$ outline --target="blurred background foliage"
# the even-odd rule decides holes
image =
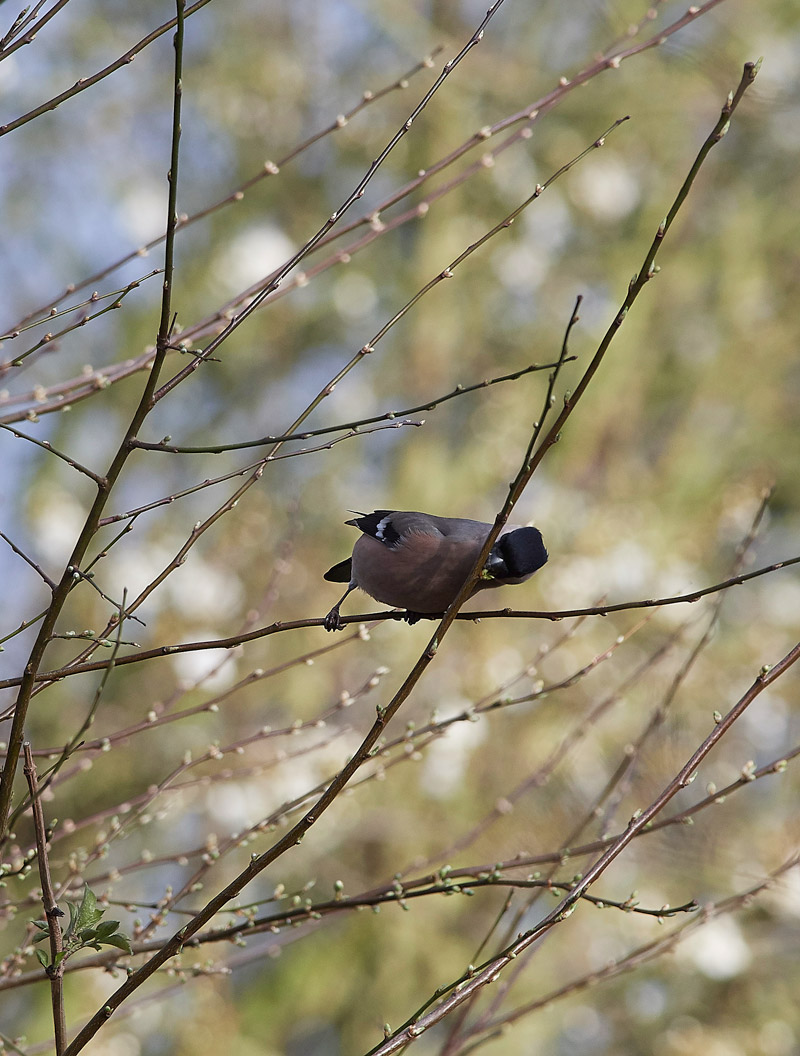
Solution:
[[[585,296],[562,388],[574,388],[745,61],[765,57],[757,80],[699,178],[659,259],[662,270],[634,307],[593,385],[516,510],[543,530],[551,561],[531,583],[471,607],[565,608],[687,592],[729,576],[767,485],[776,489],[747,562],[755,567],[800,553],[797,203],[800,199],[800,19],[790,0],[724,1],[666,41],[564,95],[496,158],[492,136],[380,216],[385,224],[482,159],[475,173],[414,218],[334,261],[370,228],[363,226],[303,262],[308,277],[258,311],[148,419],[141,439],[207,446],[283,433],[309,401],[417,290],[623,115],[630,120],[417,305],[335,389],[307,421],[309,429],[421,404],[456,387],[556,359],[576,295]],[[714,633],[639,756],[620,802],[596,819],[592,808],[702,636],[716,602],[567,623],[504,621],[456,624],[388,738],[505,695],[530,698],[401,748],[333,806],[303,843],[249,887],[240,902],[271,901],[277,885],[327,899],[339,879],[348,895],[429,871],[557,851],[582,820],[581,842],[618,829],[655,796],[758,673],[795,643],[800,623],[800,578],[789,569],[728,592]],[[83,750],[71,758],[45,810],[56,822],[52,864],[59,881],[85,877],[132,934],[170,887],[181,889],[208,853],[210,867],[179,907],[196,909],[270,842],[268,833],[215,859],[217,848],[338,770],[425,644],[433,625],[387,623],[331,641],[319,626],[262,639],[228,654],[191,653],[115,671]],[[287,259],[344,199],[483,15],[485,3],[212,1],[187,21],[179,211],[202,211],[442,45],[430,68],[179,234],[175,302],[180,327],[212,333],[219,308]],[[144,604],[123,635],[143,647],[233,635],[246,627],[324,615],[337,594],[320,576],[353,545],[346,511],[397,508],[492,520],[518,467],[544,396],[547,374],[535,373],[417,414],[426,424],[355,437],[319,453],[277,461]],[[211,946],[187,955],[98,1036],[91,1051],[124,1055],[213,1051],[310,1056],[364,1052],[472,961],[504,904],[505,892],[478,891],[472,899],[439,896],[254,937],[245,948]],[[101,84],[8,134],[0,144],[3,332],[41,306],[85,299],[62,291],[159,235],[164,226],[171,112],[172,34],[165,34]],[[798,1054],[800,890],[796,869],[741,913],[711,921],[669,957],[565,999],[490,1042],[487,1053]],[[345,220],[362,216],[479,131],[525,109],[612,48],[647,38],[685,13],[681,5],[619,2],[505,2],[474,49],[422,113]],[[786,773],[758,781],[685,824],[642,838],[604,877],[595,893],[652,906],[721,900],[759,882],[798,846],[797,781],[791,762]],[[3,125],[105,65],[174,14],[171,3],[86,0],[66,7],[31,43],[0,63]],[[4,432],[0,468],[3,530],[58,579],[94,495],[93,485],[60,461]],[[126,296],[122,308],[70,333],[1,381],[0,419],[43,398],[47,387],[139,357],[155,340],[161,289],[157,276]],[[584,906],[541,945],[499,1004],[500,1013],[539,998],[657,938],[673,923]],[[136,597],[240,478],[144,513],[97,567],[97,583],[111,598]],[[798,738],[797,679],[791,673],[758,700],[677,801],[678,809],[792,749]],[[145,376],[138,371],[61,413],[35,415],[18,427],[104,472],[136,404]],[[106,513],[123,512],[256,461],[258,449],[212,455],[134,454]],[[64,745],[87,714],[98,676],[67,678],[33,701],[28,734],[37,750]],[[47,605],[45,585],[7,548],[0,552],[4,635]],[[0,1030],[33,1051],[51,1035],[45,984],[6,992]],[[35,963],[23,950],[36,907],[36,872],[4,889],[6,977]],[[68,1023],[79,1025],[118,983],[106,973],[68,976]],[[113,609],[86,587],[72,594],[59,630],[101,628]],[[158,247],[89,285],[103,295],[162,266]],[[22,669],[32,631],[6,642],[2,678]],[[40,338],[42,326],[2,345],[4,363]],[[449,1023],[415,1044],[422,1054],[445,1051]],[[558,693],[539,692],[572,676],[613,646],[612,654]],[[50,670],[75,654],[73,643],[55,642],[46,655]],[[551,772],[540,771],[568,736],[576,740]],[[551,906],[550,894],[523,913],[527,927]],[[374,611],[370,599],[353,594],[344,611]],[[556,870],[567,881],[592,859],[580,858]],[[166,937],[187,918],[177,912],[155,930]],[[21,852],[32,842],[25,817],[17,828]],[[103,529],[94,556],[125,524]],[[508,927],[525,894],[502,917]]]

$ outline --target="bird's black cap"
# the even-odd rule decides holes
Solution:
[[[547,562],[548,556],[540,531],[534,527],[523,527],[501,536],[494,545],[487,561],[486,568],[495,579],[519,579],[530,576]]]

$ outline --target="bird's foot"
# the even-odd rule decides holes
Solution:
[[[338,606],[334,606],[324,619],[324,626],[327,632],[336,631],[342,629],[343,625]]]

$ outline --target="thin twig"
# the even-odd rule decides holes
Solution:
[[[245,192],[263,180],[278,175],[283,168],[312,146],[325,137],[346,126],[360,111],[394,91],[407,89],[410,78],[424,69],[433,68],[433,58],[442,51],[442,46],[437,46],[431,52],[393,82],[374,91],[364,90],[359,102],[343,113],[322,129],[312,134],[276,160],[265,161],[257,173],[249,177],[222,198],[190,215],[182,214],[179,218],[178,227],[179,231],[214,213],[226,205],[238,203],[244,199]],[[69,286],[62,295],[26,316],[23,322],[49,310],[65,296],[98,283],[114,272],[137,258],[145,256],[165,241],[165,234],[160,234],[97,272]]]
[[[25,741],[24,748],[25,763],[24,770],[28,785],[32,808],[40,879],[42,890],[42,900],[49,933],[50,963],[45,970],[50,981],[52,1010],[54,1026],[56,1056],[62,1056],[66,1046],[67,1032],[63,997],[64,951],[60,919],[64,914],[58,907],[55,899],[50,872],[46,833],[35,764],[32,757],[30,743]]]
[[[121,290],[102,295],[94,294],[87,303],[95,303],[102,299],[114,297],[113,302],[91,314],[81,314],[76,321],[57,332],[48,332],[34,345],[10,359],[0,363],[0,378],[13,369],[21,367],[37,353],[41,354],[49,345],[55,348],[55,344],[59,339],[108,313],[121,308],[127,295],[139,288],[143,280],[160,274],[160,269],[155,269],[142,279],[134,280]],[[59,311],[53,310],[47,318],[37,320],[29,325],[0,336],[0,341],[12,340],[19,336],[22,331],[75,311],[85,305],[78,305]],[[4,405],[15,401],[4,400]]]
[[[12,340],[18,337],[24,332],[42,325],[56,318],[61,318],[74,312],[107,299],[121,297],[139,286],[148,279],[160,274],[162,269],[154,269],[138,279],[132,281],[122,288],[101,294],[95,291],[89,297],[82,301],[64,308],[59,309],[54,306],[49,307],[45,316],[28,321],[9,331],[0,335],[0,341]],[[61,335],[63,334],[52,335],[52,340]],[[85,321],[94,317],[84,317]]]
[[[134,446],[144,450],[186,454],[210,453],[214,454],[260,446],[308,439],[335,431],[360,429],[364,426],[388,420],[392,420],[431,410],[451,400],[472,392],[509,381],[515,381],[529,373],[553,369],[556,363],[534,364],[504,375],[486,379],[470,385],[459,384],[453,390],[442,396],[433,398],[423,403],[410,408],[385,412],[378,415],[311,430],[281,435],[268,435],[254,440],[211,446],[179,446],[164,442],[157,443],[135,442]],[[573,361],[576,357],[572,356],[565,361]]]
[[[615,612],[651,608],[695,602],[704,597],[793,565],[800,563],[799,555],[687,594],[655,599],[646,599],[568,610],[516,610],[508,609],[459,612],[454,619],[473,622],[486,619],[540,619],[555,622],[565,619],[589,616],[603,616]],[[163,646],[122,657],[117,660],[118,666],[186,652],[230,648],[277,633],[324,625],[324,619],[315,618],[292,621],[280,621],[245,634],[212,640]],[[51,681],[71,675],[101,670],[108,661],[101,661],[39,673],[34,678],[35,682]],[[404,620],[405,612],[394,610],[342,617],[342,624]],[[0,680],[0,690],[22,685],[22,677]],[[434,614],[426,614],[421,618],[435,620],[442,618]]]
[[[124,611],[125,595],[121,606],[116,640],[114,644],[112,654],[94,695],[91,705],[83,722],[71,739],[61,750],[60,755],[46,773],[44,782],[40,788],[40,792],[48,788],[52,783],[55,776],[67,760],[81,744],[83,735],[93,723],[105,688],[113,671],[117,654],[122,643],[121,636],[124,623]],[[27,800],[23,800],[12,812],[9,819],[9,826],[13,827],[16,821],[29,805]],[[30,744],[26,742],[25,749],[26,763],[34,759]]]
[[[97,484],[101,484],[103,478],[73,458],[53,447],[49,441],[44,441],[20,432],[11,426],[0,423],[0,429],[6,430],[19,439],[25,440],[39,447],[63,461],[73,469],[87,476]],[[54,582],[50,588],[55,589]]]
[[[478,239],[464,250],[411,297],[345,364],[321,389],[289,427],[288,433],[293,434],[310,414],[328,397],[351,370],[363,361],[365,357],[373,352],[378,344],[397,323],[416,306],[421,299],[442,282],[453,277],[458,267],[474,253],[488,243],[492,238],[511,227],[517,218],[553,184],[591,153],[603,145],[607,136],[629,118],[625,117],[616,121],[595,141],[561,166],[542,184],[537,184],[532,194]],[[555,367],[557,373],[568,359],[563,348],[562,354]]]
[[[662,724],[681,687],[699,658],[710,642],[718,624],[727,593],[721,592],[717,595],[704,631],[675,675],[662,698],[653,710],[647,723],[635,741],[628,747],[612,783],[604,792],[602,800],[594,805],[591,815],[592,820],[600,825],[598,832],[604,832],[608,827],[608,819],[613,817],[632,781],[632,776],[643,748],[647,741]],[[734,573],[743,567],[748,552],[754,541],[766,511],[772,492],[771,488],[764,491],[748,532],[737,548],[732,567]],[[569,842],[576,842],[578,831]]]
[[[745,890],[721,901],[702,905],[700,913],[665,936],[639,947],[620,959],[613,959],[604,965],[546,994],[488,1022],[485,1026],[483,1035],[459,1050],[462,1056],[466,1056],[500,1035],[513,1023],[521,1018],[550,1005],[563,997],[580,993],[589,988],[628,972],[632,971],[672,950],[687,937],[710,921],[723,914],[738,911],[750,905],[753,899],[772,886],[779,877],[800,864],[800,855],[793,855],[785,861],[765,879]]]
[[[282,453],[271,453],[259,459],[213,478],[206,478],[198,483],[130,510],[108,516],[100,520],[99,527],[104,527],[142,514],[165,505],[171,505],[177,500],[218,484],[248,474],[252,474],[235,494],[233,502],[235,506],[239,499],[260,476],[268,463],[309,454],[319,453],[331,449],[339,443],[376,432],[402,428],[408,426],[421,427],[425,421],[405,420],[393,421],[368,429],[355,428],[340,436],[321,444]],[[188,550],[188,546],[179,556],[183,557]],[[229,506],[232,500],[227,500],[225,506]],[[141,603],[138,597],[134,605]]]
[[[8,832],[7,823],[28,710],[38,671],[56,623],[74,583],[73,568],[79,568],[98,527],[98,523],[112,490],[131,452],[130,441],[136,436],[152,405],[152,398],[167,352],[171,323],[171,306],[172,274],[176,218],[176,205],[182,86],[181,77],[183,54],[185,0],[177,0],[172,136],[170,168],[168,175],[169,190],[163,295],[161,317],[154,360],[139,402],[123,439],[105,477],[98,484],[97,495],[74,547],[30,653],[17,698],[9,737],[6,764],[0,778],[0,841],[5,840]],[[197,0],[190,10],[196,10],[208,0]]]
[[[30,11],[23,11],[0,42],[0,60],[4,59],[34,39],[42,27],[56,15],[70,0],[56,0],[52,8],[48,11],[13,44],[9,42],[34,19],[46,0],[39,0]]]
[[[37,622],[43,619],[47,615],[47,610],[44,610],[28,620],[23,620],[16,629],[3,636],[0,636],[0,645],[3,645],[12,638],[21,633]]]
[[[514,963],[519,955],[554,927],[569,917],[580,898],[637,835],[645,830],[669,801],[691,782],[701,762],[756,698],[800,659],[800,642],[772,667],[765,666],[745,693],[696,750],[677,774],[645,810],[636,813],[627,826],[602,855],[576,882],[567,896],[533,928],[521,935],[508,947],[475,970],[453,982],[443,989],[449,994],[428,1013],[427,1009],[441,992],[384,1042],[371,1049],[368,1056],[387,1056],[398,1051],[411,1040],[439,1022],[464,1001],[472,998],[475,992],[495,982],[504,968]]]
[[[55,590],[56,584],[38,564],[23,551],[13,543],[13,541],[4,533],[0,530],[0,536],[18,556],[22,558],[28,565],[36,571],[51,591]]]
[[[16,119],[6,124],[0,126],[0,137],[46,113],[55,109],[63,102],[77,95],[101,81],[111,74],[131,63],[137,54],[158,38],[177,26],[179,19],[173,18],[154,30],[116,60],[98,72],[88,77],[82,77],[70,88]],[[189,17],[210,2],[210,0],[196,0],[185,8],[185,17]]]
[[[486,26],[505,0],[494,0],[477,29],[456,56],[446,62],[439,76],[395,134],[371,164],[363,177],[339,207],[290,259],[284,263],[265,286],[242,311],[231,320],[219,335],[210,342],[199,356],[175,375],[154,394],[154,403],[160,401],[177,385],[198,368],[201,363],[215,352],[219,347],[282,283],[285,278],[319,243],[338,223],[341,217],[361,198],[376,173],[398,144],[410,130],[413,124],[453,71],[471,50],[478,45],[483,38]],[[299,422],[292,427],[292,432]]]

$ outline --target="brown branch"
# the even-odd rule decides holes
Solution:
[[[398,144],[410,130],[414,122],[453,71],[471,50],[481,42],[486,26],[505,0],[494,0],[477,29],[456,56],[446,62],[439,76],[392,138],[370,165],[366,173],[348,196],[317,231],[274,275],[269,282],[239,314],[234,317],[217,337],[213,339],[195,359],[160,387],[154,395],[154,403],[162,399],[212,355],[218,348],[251,314],[256,311],[273,290],[277,289],[293,268],[309,254],[332,228],[337,225],[340,219],[364,193],[375,174]]]
[[[38,670],[60,614],[74,583],[73,568],[80,568],[110,494],[131,452],[130,441],[136,436],[152,406],[152,397],[166,356],[170,330],[172,274],[176,216],[176,204],[182,87],[181,78],[183,54],[185,0],[176,0],[177,7],[175,43],[175,63],[171,154],[168,181],[169,186],[163,296],[156,354],[137,407],[123,439],[105,477],[98,483],[97,494],[62,576],[53,593],[52,601],[32,648],[21,680],[9,736],[6,760],[0,781],[0,842],[5,840],[15,777],[24,734],[25,724]],[[197,0],[190,10],[196,10],[208,0]]]
[[[218,479],[244,475],[250,468],[254,471],[230,498],[195,528],[172,562],[147,586],[131,604],[129,612],[139,606],[185,558],[198,539],[224,515],[236,506],[244,494],[260,479],[266,463],[277,458],[289,457],[306,452],[296,451],[284,456],[276,453],[280,445],[276,443],[265,458],[244,469],[237,470]],[[338,212],[332,215],[320,231],[328,230],[337,220],[339,215],[361,195],[377,167],[385,158],[453,68],[482,37],[484,27],[503,0],[496,0],[479,27],[458,55],[448,63],[435,84],[382,153]],[[394,316],[373,339],[372,343],[363,347],[327,386],[310,403],[290,427],[290,431],[294,431],[332,388],[417,301],[437,282],[450,276],[451,270],[445,269]],[[450,268],[456,266],[500,230],[509,226],[520,212],[539,196],[544,188],[538,186],[533,195],[490,231],[460,255]],[[164,395],[170,386],[193,371],[200,363],[208,358],[218,341],[208,346],[193,362],[153,396],[151,407]],[[602,136],[589,147],[559,169],[548,181],[545,187],[568,170],[590,151],[602,145]],[[221,338],[243,320],[257,302],[252,302],[219,337]],[[319,231],[293,259],[294,264],[312,248],[320,234]],[[176,496],[169,496],[132,512],[137,515],[146,509],[173,501]],[[212,482],[206,481],[179,494],[184,495],[208,486]],[[346,436],[322,445],[320,449],[332,446]],[[564,349],[559,365],[566,361]],[[622,122],[617,120],[612,129]],[[110,523],[105,518],[102,523]]]
[[[278,175],[281,169],[323,138],[346,126],[360,111],[394,91],[407,89],[410,78],[422,70],[433,68],[433,58],[441,52],[442,46],[437,46],[426,56],[393,82],[374,91],[364,90],[359,102],[346,111],[324,128],[312,134],[275,161],[265,161],[257,173],[245,180],[223,198],[191,215],[182,214],[179,218],[177,227],[179,231],[212,214],[227,205],[238,203],[244,199],[245,192],[263,180]],[[113,272],[134,260],[145,255],[165,241],[165,234],[160,234],[92,275],[69,285],[62,295],[26,316],[23,322],[45,312],[65,296],[100,282]]]
[[[154,30],[116,60],[98,72],[88,77],[82,77],[70,88],[13,121],[0,126],[0,137],[31,121],[45,113],[56,109],[61,103],[91,87],[119,69],[131,63],[138,54],[151,43],[178,25],[178,18],[173,18]],[[185,17],[188,17],[206,5],[211,0],[196,0],[185,8]]]
[[[482,380],[467,386],[459,384],[451,392],[407,409],[390,411],[383,414],[306,431],[280,435],[268,435],[254,440],[213,446],[179,446],[164,442],[154,443],[135,441],[134,446],[144,450],[186,454],[211,453],[215,454],[253,447],[308,439],[335,431],[360,429],[364,426],[388,420],[392,420],[434,409],[442,404],[472,392],[509,381],[515,381],[529,373],[553,369],[556,363],[534,364],[502,376]],[[565,361],[573,361],[576,357],[572,356]]]
[[[50,954],[50,963],[45,969],[51,985],[51,1000],[55,1037],[56,1056],[62,1056],[67,1039],[63,992],[64,958],[63,939],[60,919],[64,915],[56,904],[50,873],[47,840],[35,765],[31,753],[30,742],[24,742],[25,763],[24,770],[28,785],[32,808],[43,905],[49,932]]]
[[[95,370],[82,371],[81,375],[53,385],[46,389],[44,402],[38,398],[35,390],[21,394],[16,397],[12,396],[2,401],[2,406],[19,408],[0,417],[0,424],[28,420],[31,411],[38,418],[45,414],[62,411],[105,390],[110,386],[142,370],[150,368],[155,354],[152,348],[135,358]]]
[[[72,468],[90,478],[98,485],[102,484],[103,478],[71,457],[55,448],[49,441],[43,441],[23,433],[8,425],[0,423],[0,428],[9,432],[17,438],[28,441],[60,459]],[[56,584],[50,584],[53,589]]]
[[[612,846],[619,833],[580,846],[566,847],[534,855],[517,855],[507,860],[452,868],[447,864],[436,871],[409,879],[395,878],[391,882],[361,893],[358,898],[362,900],[377,900],[385,897],[387,892],[394,892],[397,898],[397,884],[399,879],[405,890],[434,885],[446,878],[453,884],[467,890],[477,878],[499,876],[509,870],[545,865],[560,865],[578,858],[603,851]],[[724,788],[714,791],[686,810],[659,820],[637,833],[637,840],[668,827],[686,824],[687,820],[713,805],[722,805],[733,793],[752,786],[754,781],[784,773],[790,760],[800,757],[800,745],[779,758],[755,770],[748,768],[741,777]],[[193,948],[213,942],[230,940],[238,934],[258,933],[249,919],[246,923],[211,929],[194,936],[185,946]],[[104,968],[120,963],[119,951],[107,950],[87,957],[78,962],[70,961],[65,968],[67,973],[94,968]],[[41,981],[40,972],[34,971],[0,980],[0,991],[17,988]],[[175,854],[156,858],[148,857],[133,865],[114,868],[114,874],[127,875],[136,867],[147,867],[174,862]],[[161,939],[133,943],[134,954],[148,953],[160,949]],[[207,845],[203,844],[193,849],[177,852],[182,858],[200,857],[207,852]],[[113,873],[92,877],[90,887],[108,881]],[[238,906],[224,912],[241,913],[248,907]],[[173,908],[173,912],[194,914],[194,910]],[[20,868],[25,869],[28,864],[26,860]],[[188,783],[176,787],[184,788]]]
[[[600,823],[602,831],[607,831],[614,813],[631,781],[631,777],[644,744],[661,725],[684,680],[709,642],[718,620],[726,594],[722,592],[716,597],[711,616],[702,634],[672,680],[666,692],[653,711],[643,730],[632,745],[627,746],[621,763],[584,815],[566,837],[561,847],[558,861],[551,862],[547,878],[552,877],[589,822]],[[462,1004],[442,1055],[463,1052],[467,1038],[480,1037],[490,1031],[488,1024],[499,1018],[497,1014],[510,990],[536,952],[537,947],[529,947],[499,985],[493,999],[469,1027],[463,1026],[473,1002]],[[762,495],[761,502],[746,536],[737,548],[733,572],[738,571],[763,519],[772,489],[766,489]],[[505,937],[500,946],[506,946],[520,929],[522,920],[542,894],[541,889],[519,907],[504,929]],[[596,714],[595,708],[590,715],[590,719]]]
[[[0,530],[0,536],[16,554],[24,560],[30,567],[35,570],[51,591],[56,589],[56,583],[51,578],[39,565],[22,550],[14,544],[12,540],[4,533]]]
[[[705,14],[724,0],[709,0],[704,5],[691,7],[683,16],[646,41],[641,42],[615,54],[609,54],[609,49],[597,60],[570,78],[562,77],[551,91],[515,113],[493,124],[481,128],[447,155],[420,173],[375,207],[369,213],[330,233],[320,242],[318,248],[325,248],[332,242],[359,227],[382,225],[381,214],[409,195],[477,146],[484,146],[494,136],[515,124],[524,123],[523,127],[518,129],[499,146],[486,152],[489,156],[497,154],[522,138],[527,138],[531,133],[530,125],[538,120],[559,103],[573,90],[585,84],[605,71],[618,69],[623,61],[661,45],[670,37]],[[470,172],[479,172],[483,165],[479,161],[470,167]],[[263,281],[268,282],[273,276],[269,276]]]
[[[567,896],[533,928],[520,936],[499,955],[494,957],[474,971],[445,987],[448,994],[432,1011],[417,1014],[384,1042],[372,1048],[367,1056],[386,1056],[399,1051],[421,1034],[443,1019],[463,1002],[471,999],[476,992],[496,981],[503,969],[514,963],[517,957],[554,927],[569,917],[581,897],[638,834],[644,832],[668,802],[693,780],[698,766],[756,698],[800,659],[800,642],[772,667],[765,666],[745,693],[696,750],[679,772],[645,810],[636,813],[626,828],[574,885]]]
[[[639,272],[631,281],[627,295],[573,393],[567,395],[562,408],[547,433],[533,450],[536,435],[531,441],[524,465],[510,487],[508,497],[479,559],[483,562],[505,519],[549,449],[558,441],[564,426],[598,370],[613,340],[637,298],[656,271],[655,260],[663,240],[682,206],[701,167],[710,151],[728,129],[731,116],[757,74],[757,64],[746,63],[737,91],[729,95],[717,122],[701,148],[665,219],[660,225]],[[398,1051],[412,1041],[423,1030],[441,1019],[482,987],[495,980],[502,969],[534,941],[526,936],[507,953],[495,959],[473,979],[444,1001],[432,1012],[405,1026],[372,1051],[381,1054]],[[465,600],[475,578],[469,580],[445,617],[442,626],[445,630],[453,618],[453,611]],[[616,851],[612,847],[600,861],[604,863],[600,871],[622,850],[628,841],[623,833]],[[535,937],[541,935],[563,917],[550,915],[545,919],[547,926],[536,930]],[[561,903],[562,912],[575,905],[567,898]],[[600,874],[589,871],[590,881]],[[581,891],[587,888],[581,882]]]
[[[597,615],[604,616],[614,612],[679,604],[693,603],[704,597],[796,564],[800,562],[800,557],[793,557],[694,591],[685,594],[655,599],[645,599],[620,603],[568,610],[541,611],[537,610],[497,610],[479,611],[462,614],[460,618],[482,619],[502,617],[524,619],[546,619],[555,621],[566,618]],[[347,622],[351,619],[376,619],[385,614],[368,614],[360,617],[343,618],[343,622]],[[400,618],[403,614],[396,614],[393,618]],[[437,618],[426,616],[422,618]]]
[[[437,189],[398,218],[385,222],[379,219],[380,214],[475,146],[485,144],[487,139],[511,125],[524,120],[524,125],[496,147],[483,151],[486,157],[496,156],[519,140],[531,136],[530,124],[540,118],[569,92],[605,70],[618,68],[621,61],[660,44],[723,0],[710,0],[705,5],[690,9],[688,13],[648,41],[610,57],[608,48],[602,58],[569,80],[565,78],[546,96],[493,126],[482,128],[461,146],[363,217],[346,225],[337,226],[314,248],[320,248],[360,226],[371,227],[369,233],[323,262],[304,271],[307,279],[346,259],[381,235],[410,220],[424,215],[430,204],[476,172],[486,171],[481,160],[449,183]],[[70,405],[92,397],[100,387],[115,383],[150,366],[153,352],[146,352],[140,356],[115,367],[109,367],[89,381],[80,378],[49,387],[46,392],[54,396],[42,402],[37,400],[33,409],[40,415],[62,410],[68,400]],[[207,320],[185,330],[188,340],[220,329],[214,323],[227,323],[226,314],[245,299],[256,294],[275,278],[276,271],[234,299]],[[141,254],[141,248],[76,286],[72,284],[65,293],[100,280],[116,267]],[[296,280],[292,279],[273,292],[268,300],[276,299],[296,287]],[[26,418],[25,409],[0,419],[6,423]],[[180,217],[179,229],[187,218]],[[228,198],[238,200],[234,191]],[[151,244],[158,245],[163,236]]]
[[[473,622],[485,619],[539,619],[557,622],[564,619],[591,616],[604,616],[616,612],[696,602],[704,597],[799,563],[799,556],[778,562],[687,594],[655,599],[646,599],[567,610],[516,610],[508,609],[459,612],[454,619]],[[324,625],[323,618],[289,621],[279,621],[242,635],[205,641],[163,646],[118,658],[116,662],[117,666],[173,655],[183,652],[233,647],[277,633]],[[53,681],[70,675],[102,670],[108,661],[98,661],[36,674],[35,682]],[[400,621],[405,620],[405,612],[394,610],[342,617],[342,624],[360,624],[365,622]],[[21,677],[0,680],[0,690],[21,685]],[[442,618],[434,614],[425,614],[420,618],[436,620]]]
[[[769,874],[767,878],[746,890],[720,901],[703,904],[697,916],[665,936],[639,947],[620,959],[614,959],[605,965],[507,1013],[496,1017],[486,1023],[482,1035],[473,1042],[459,1050],[462,1056],[466,1056],[487,1042],[497,1037],[510,1025],[524,1016],[549,1006],[556,1000],[581,992],[600,983],[637,969],[643,965],[672,950],[689,935],[716,917],[726,913],[735,912],[749,906],[754,898],[771,887],[780,876],[800,864],[800,855],[793,855]]]
[[[186,938],[193,934],[270,862],[289,846],[316,821],[318,816],[336,797],[365,759],[391,715],[388,708],[386,713],[380,715],[370,735],[351,761],[344,768],[316,804],[285,838],[264,854],[254,859],[249,867],[224,889],[184,928],[164,944],[161,950],[127,980],[108,1000],[104,1007],[93,1016],[66,1050],[70,1056],[80,1051],[102,1026],[117,1007],[178,950]],[[369,170],[343,204],[295,256],[286,267],[286,274],[337,221],[342,212],[360,197],[377,169],[395,146],[411,127],[413,121],[456,66],[482,39],[485,27],[503,2],[495,0],[476,31],[454,59],[449,60],[435,83],[371,166]],[[257,297],[203,353],[208,356],[236,326],[240,325],[260,302]],[[198,366],[198,358],[153,395],[152,406]],[[202,531],[222,514],[219,510],[200,527]],[[407,694],[419,676],[413,674],[406,682]],[[399,693],[393,706],[395,711],[405,697]],[[426,664],[424,656],[418,665],[419,673]],[[450,620],[456,615],[454,608]]]
[[[369,234],[324,262],[305,272],[310,277],[343,260],[381,234],[423,213],[429,204],[475,172],[485,171],[482,162],[477,162],[465,173],[425,198],[400,218],[386,222],[379,219],[380,214],[475,146],[485,144],[487,139],[511,125],[522,121],[526,123],[498,146],[484,152],[487,156],[496,156],[517,141],[530,135],[530,126],[572,90],[605,70],[617,68],[623,60],[662,44],[672,35],[703,15],[723,0],[710,0],[705,5],[692,8],[682,17],[649,40],[611,56],[607,48],[602,58],[569,79],[565,78],[547,95],[493,126],[482,128],[461,146],[378,206],[369,214],[347,225],[336,226],[315,248],[321,248],[357,227],[366,225],[374,228]],[[70,404],[80,402],[96,394],[97,386],[80,378],[48,388],[45,392],[56,394],[54,398],[35,404],[37,414],[53,413],[63,408],[68,397]],[[110,367],[97,376],[102,385],[113,384],[151,365],[153,352],[146,353],[117,367]],[[103,278],[117,267],[143,253],[138,248],[116,263],[78,284],[69,286],[65,294]],[[232,301],[227,307],[240,303],[243,298],[257,293],[278,274],[272,274]],[[190,328],[186,333],[198,336],[209,331],[212,324],[207,321]],[[293,279],[271,294],[270,301],[295,287]],[[25,410],[0,419],[7,422],[24,419]],[[225,323],[223,308],[211,318]],[[239,199],[234,191],[222,202]],[[272,163],[266,163],[267,175],[272,172]],[[147,245],[156,245],[163,240],[162,236]],[[180,217],[179,228],[186,222],[187,217]],[[250,184],[260,177],[250,177]],[[209,207],[204,213],[212,211],[215,207]],[[425,59],[420,66],[428,65]]]

